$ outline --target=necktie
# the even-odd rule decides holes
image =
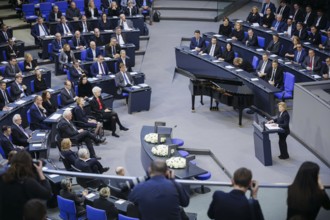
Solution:
[[[282,15],[285,8],[285,7],[286,6],[282,7],[279,13],[281,15]]]
[[[21,125],[20,124],[19,128],[24,134],[28,139],[29,137],[29,136],[25,131]]]
[[[9,101],[5,91],[3,90],[1,90],[3,94],[3,96],[5,100],[5,105],[9,104]]]
[[[57,19],[57,13],[55,13],[55,19],[57,22],[58,17]]]
[[[199,39],[196,39],[197,44],[197,48],[199,45]]]
[[[125,72],[123,72],[124,82],[125,80],[126,85],[131,83],[130,82],[130,81],[127,76]]]
[[[77,46],[79,46],[79,38],[77,38]]]
[[[319,23],[321,19],[321,17],[319,17],[315,26],[319,26]]]
[[[212,45],[209,55],[212,56],[214,56],[215,45]]]
[[[6,41],[8,41],[8,36],[6,32],[3,32],[3,33],[5,37]]]
[[[37,105],[37,108],[41,116],[43,116],[43,114],[39,107]]]
[[[296,58],[296,62],[299,62],[300,57],[301,53],[301,51],[299,51]]]
[[[295,17],[298,11],[299,10],[296,10],[293,17],[293,20],[295,20]]]
[[[62,46],[61,41],[58,41],[59,47],[62,48]]]
[[[309,12],[308,15],[307,13],[305,19],[304,23],[306,24],[310,14]]]
[[[270,81],[274,81],[274,80],[276,69],[273,69],[272,75]]]
[[[309,66],[313,71],[313,58],[310,58],[310,62]]]
[[[72,98],[72,94],[70,90],[67,90],[68,93],[71,98]]]
[[[70,32],[70,31],[67,25],[65,23],[64,25],[64,29],[65,29],[64,33],[66,34]]]
[[[277,20],[275,27],[276,31],[277,30],[279,23]]]
[[[69,122],[73,129],[77,132],[79,131],[77,129],[72,122]]]
[[[115,55],[115,47],[114,46],[110,46],[112,47],[112,55]]]
[[[129,8],[129,15],[132,16],[132,8]]]
[[[261,68],[261,72],[264,73],[266,65],[267,65],[267,62],[264,62]]]
[[[83,32],[88,32],[87,26],[86,22],[83,22]]]
[[[102,104],[99,98],[95,99],[97,100],[99,106],[99,110],[102,110],[103,108]]]
[[[106,74],[105,73],[104,68],[102,63],[99,63],[102,75]]]
[[[301,35],[301,30],[299,30],[299,39]]]

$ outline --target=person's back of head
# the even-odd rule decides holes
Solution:
[[[47,212],[45,204],[40,200],[36,199],[30,199],[24,206],[24,213],[23,220],[46,220],[47,218],[46,219]]]
[[[109,198],[110,196],[110,188],[108,187],[104,187],[100,189],[99,192],[100,198]]]
[[[89,151],[85,148],[80,148],[78,152],[78,155],[79,159],[88,159],[89,157]]]
[[[243,167],[238,169],[234,172],[233,181],[235,186],[236,185],[240,187],[248,188],[249,187],[252,180],[252,174],[251,170]]]
[[[153,176],[159,175],[163,175],[165,176],[168,169],[167,168],[166,162],[161,160],[155,160],[151,162],[150,169],[150,175]]]
[[[120,167],[117,167],[115,171],[116,173],[116,175],[121,176],[125,176],[125,171],[124,167],[118,166]]]

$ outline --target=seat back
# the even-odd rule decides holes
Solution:
[[[35,91],[34,84],[34,80],[31,80],[30,83],[31,92],[34,93]]]
[[[63,69],[64,73],[67,75],[67,79],[71,81],[72,80],[71,77],[70,71],[67,69]]]
[[[130,217],[120,214],[118,216],[118,220],[140,220],[138,218],[134,218]]]
[[[62,13],[62,14],[65,13],[68,8],[68,5],[67,1],[57,1],[53,4],[57,5],[59,9]]]
[[[0,73],[3,77],[5,70],[6,66],[0,66]]]
[[[22,12],[23,12],[25,16],[30,16],[35,15],[35,8],[34,4],[23,4],[22,7]]]
[[[210,43],[210,41],[205,41],[206,48],[207,47],[208,47]]]
[[[30,126],[31,120],[30,108],[27,112],[27,120]]]
[[[81,60],[84,61],[86,60],[87,52],[85,49],[81,51]]]
[[[42,16],[44,18],[48,21],[48,17],[50,13],[52,10],[52,3],[50,2],[42,2],[44,3],[40,3],[39,9]]]
[[[76,208],[74,202],[74,201],[66,199],[58,195],[57,196],[58,207],[60,212],[59,218],[60,217],[65,220],[76,220]]]
[[[76,6],[80,11],[82,14],[84,11],[84,0],[76,0],[74,1],[76,4]]]
[[[19,60],[18,65],[22,72],[23,70],[24,72],[24,61],[20,61]]]
[[[257,69],[258,61],[259,63],[259,58],[257,56],[253,56],[252,65],[254,69]]]
[[[94,3],[97,9],[100,10],[101,8],[101,0],[94,0]]]
[[[323,45],[326,41],[327,39],[327,36],[321,35],[321,41]]]
[[[77,96],[79,96],[78,91],[78,85],[74,85],[74,89]]]
[[[107,220],[107,218],[105,210],[97,209],[88,205],[86,205],[86,209],[87,215],[88,220]]]
[[[57,101],[58,107],[61,107],[62,106],[61,95],[62,94],[58,94],[57,97]]]
[[[73,41],[72,40],[68,40],[68,44],[71,46],[69,47],[74,49]]]
[[[258,43],[259,47],[264,48],[265,46],[265,38],[263,37],[259,37],[258,35],[257,40],[258,38]]]
[[[288,72],[285,72],[284,75],[284,90],[287,94],[289,91],[292,95],[294,88],[295,80],[295,76],[292,74]]]
[[[6,50],[3,50],[2,52],[3,60],[6,61],[7,61],[7,57]],[[4,66],[3,66],[4,68],[6,67]]]
[[[234,52],[235,59],[236,58],[238,57],[238,53],[236,52]]]
[[[9,86],[6,88],[9,95],[10,97],[11,95],[11,86]]]
[[[3,149],[1,145],[0,148],[0,153],[3,159],[7,159],[7,158]]]

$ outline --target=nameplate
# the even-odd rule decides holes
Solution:
[[[32,144],[32,147],[37,148],[41,148],[42,146],[42,144],[40,143],[36,143],[38,144]]]
[[[126,202],[126,200],[120,199],[118,200],[114,203],[121,204],[122,204]]]
[[[93,193],[91,193],[85,196],[85,197],[89,199],[95,196],[95,194]]]
[[[56,113],[52,115],[49,119],[54,120],[56,120],[62,116],[61,114]]]

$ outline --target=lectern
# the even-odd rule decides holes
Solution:
[[[272,130],[267,129],[264,125],[265,124],[261,125],[255,121],[253,122],[254,132],[254,139],[255,155],[260,162],[266,166],[271,166],[272,164],[271,144],[269,138],[269,134],[272,133],[277,133],[282,131],[282,129],[281,128],[275,129],[270,129]]]

